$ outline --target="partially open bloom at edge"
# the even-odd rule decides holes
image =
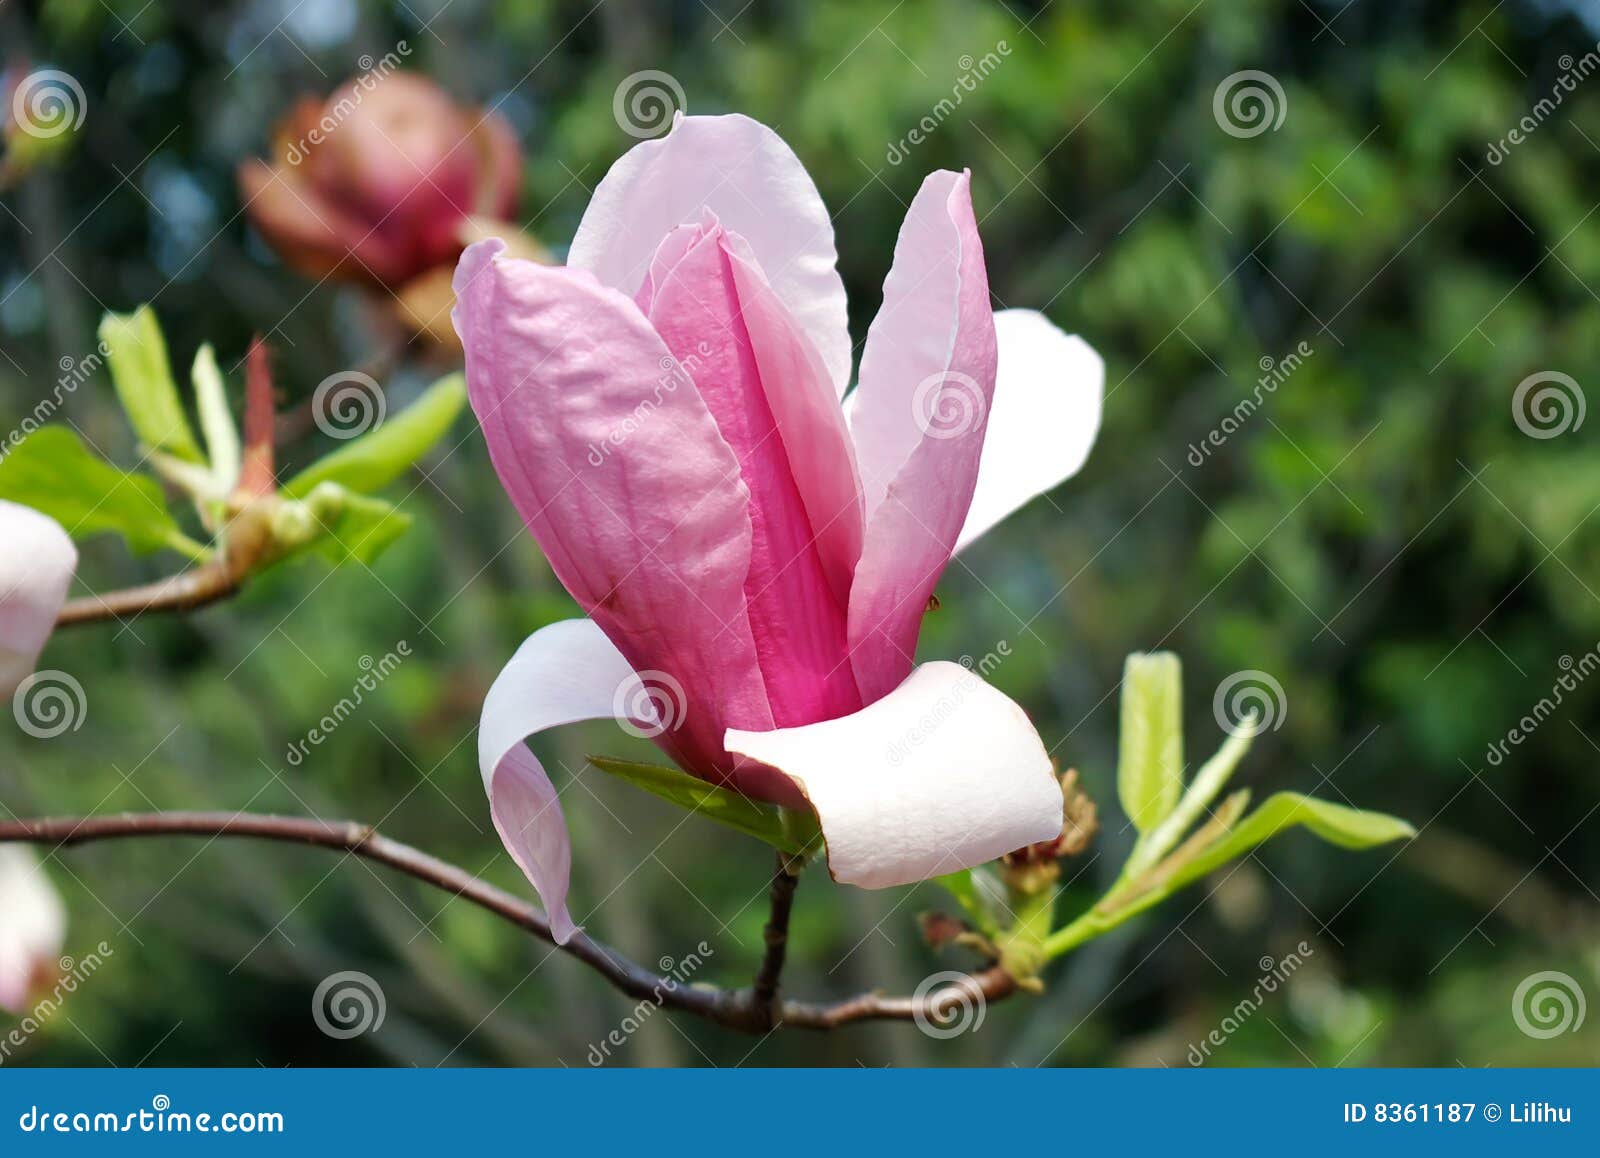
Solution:
[[[66,909],[31,851],[16,845],[0,845],[0,1008],[20,1017],[26,1010],[29,999],[55,977],[66,931]]]
[[[8,698],[32,671],[61,610],[77,564],[77,552],[66,532],[56,521],[29,507],[0,499],[0,593],[0,694]]]
[[[755,798],[816,811],[835,879],[869,888],[903,884],[983,862],[1061,831],[1063,801],[1043,744],[1021,708],[961,664],[913,662],[921,621],[937,580],[953,554],[1026,501],[1076,473],[1098,429],[1104,366],[1090,347],[1028,310],[993,312],[966,173],[933,172],[909,208],[850,400],[851,345],[830,217],[802,163],[768,127],[736,115],[681,118],[667,136],[633,147],[597,187],[563,269],[513,259],[492,239],[470,247],[457,267],[455,324],[464,344],[469,392],[502,483],[563,584],[589,617],[553,624],[530,636],[495,683],[483,708],[479,756],[497,830],[546,903],[557,939],[569,938],[570,843],[555,790],[523,738],[556,724],[610,717],[651,738],[686,770]]]

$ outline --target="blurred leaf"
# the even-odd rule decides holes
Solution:
[[[1183,755],[1181,712],[1181,663],[1173,652],[1130,654],[1125,661],[1121,700],[1121,725],[1117,787],[1123,810],[1142,834],[1151,831],[1174,809],[1182,793]]]
[[[129,314],[106,313],[99,328],[99,335],[108,352],[108,360],[116,392],[132,427],[145,449],[163,451],[181,460],[200,463],[202,456],[183,409],[171,371],[165,340],[153,310],[145,304]]]
[[[589,755],[588,761],[598,768],[679,807],[754,837],[784,852],[800,853],[815,845],[813,833],[786,823],[783,811],[706,782],[672,767]]]
[[[1347,849],[1362,849],[1414,836],[1416,830],[1404,820],[1382,813],[1355,809],[1296,793],[1283,792],[1275,794],[1182,869],[1172,881],[1175,889],[1241,856],[1288,828],[1302,825],[1324,840]]]
[[[352,560],[370,564],[391,544],[412,526],[412,518],[385,500],[355,493],[333,482],[323,482],[308,496],[305,503],[316,523],[312,536],[305,545],[336,566]]]
[[[226,495],[236,484],[240,472],[241,456],[239,433],[228,406],[224,381],[210,344],[203,344],[196,353],[191,373],[191,379],[195,391],[201,427],[210,464],[210,472],[219,494]]]
[[[311,465],[283,486],[283,494],[297,498],[305,497],[319,484],[330,481],[363,493],[372,493],[395,479],[422,457],[450,429],[467,398],[464,377],[454,373],[435,382],[411,404],[395,416]]]
[[[36,432],[0,460],[0,497],[32,507],[59,521],[75,539],[107,531],[121,535],[135,552],[149,553],[167,546],[193,553],[189,543],[165,507],[160,487],[150,477],[124,472],[91,453],[73,430],[52,424]]]

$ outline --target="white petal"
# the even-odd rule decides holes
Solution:
[[[556,622],[530,635],[496,679],[484,702],[479,731],[479,760],[494,823],[508,851],[536,889],[546,907],[557,943],[565,943],[576,930],[567,907],[571,860],[570,840],[556,793],[542,765],[523,742],[525,738],[549,728],[590,719],[615,718],[620,693],[636,680],[632,668],[596,624],[586,618]]]
[[[567,264],[592,271],[601,282],[631,295],[640,288],[657,247],[671,229],[699,219],[708,206],[725,226],[746,238],[773,287],[820,354],[840,397],[848,385],[851,363],[845,291],[839,274],[831,219],[810,176],[790,148],[770,128],[742,115],[680,117],[666,137],[639,143],[617,161],[597,187],[570,247]]]
[[[32,670],[61,610],[77,563],[77,552],[66,532],[56,521],[31,508],[0,499],[0,695],[9,697]]]
[[[26,1008],[36,979],[54,970],[64,944],[67,918],[66,910],[31,850],[17,845],[0,845],[0,1007],[20,1016]]]
[[[827,842],[830,869],[836,880],[873,889],[904,884],[980,864],[1023,846],[1056,837],[1062,829],[1061,793],[1043,744],[1021,707],[961,665],[936,661],[917,668],[896,690],[856,714],[824,723],[767,732],[728,731],[727,748],[767,764],[792,777],[816,810]]]
[[[958,552],[1037,495],[1043,494],[1073,476],[1084,464],[1100,427],[1105,365],[1099,355],[1079,337],[1066,335],[1045,317],[1033,310],[1011,309],[994,314],[1000,355],[997,376],[974,496],[957,544]]]

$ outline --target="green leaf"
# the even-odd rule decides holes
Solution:
[[[183,461],[202,462],[202,456],[182,406],[170,365],[166,344],[154,312],[146,305],[127,315],[107,313],[99,326],[99,336],[105,348],[114,386],[134,432],[146,449],[163,451]]]
[[[1121,727],[1118,774],[1118,791],[1123,810],[1142,834],[1154,829],[1176,807],[1183,790],[1183,749],[1181,715],[1181,664],[1174,652],[1132,653],[1125,662],[1121,699]]]
[[[76,539],[107,531],[123,536],[135,552],[148,553],[168,546],[192,555],[205,550],[187,539],[165,507],[161,488],[147,476],[127,473],[105,462],[87,449],[74,431],[54,424],[31,434],[0,460],[0,497],[34,508],[57,520]]]
[[[1174,877],[1173,888],[1194,880],[1239,857],[1288,828],[1301,825],[1324,840],[1344,848],[1361,849],[1415,836],[1415,829],[1407,822],[1383,813],[1354,809],[1298,793],[1282,792],[1273,795],[1203,852]]]
[[[933,882],[948,891],[980,931],[992,937],[1000,932],[1000,923],[995,914],[993,906],[981,885],[977,874],[983,870],[965,869],[934,878]]]
[[[191,380],[195,391],[200,422],[210,464],[210,474],[217,498],[224,497],[233,490],[239,476],[241,461],[240,436],[228,405],[224,381],[211,346],[205,343],[197,351],[191,371]]]
[[[787,824],[784,810],[763,804],[731,791],[708,783],[676,768],[590,755],[588,761],[596,767],[677,806],[742,832],[787,853],[811,852],[817,847],[819,835],[813,823],[795,823],[799,815],[791,810]]]
[[[1133,876],[1153,865],[1179,844],[1186,833],[1197,824],[1224,787],[1251,746],[1255,735],[1255,715],[1252,710],[1239,729],[1229,736],[1217,753],[1201,766],[1176,806],[1162,822],[1142,839],[1128,861],[1124,875]]]
[[[305,497],[321,482],[334,482],[363,493],[372,493],[391,482],[422,457],[450,429],[467,398],[464,376],[454,373],[436,381],[406,409],[311,465],[283,486],[283,493],[291,497]]]
[[[301,513],[309,517],[309,523],[301,523],[283,538],[296,543],[295,551],[311,549],[336,566],[353,560],[369,564],[412,526],[412,518],[385,500],[355,493],[333,482],[323,482],[316,487],[303,503],[288,499],[273,526],[277,534],[281,524]]]

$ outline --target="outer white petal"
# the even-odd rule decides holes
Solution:
[[[958,552],[1038,494],[1045,493],[1075,474],[1084,464],[1100,427],[1105,366],[1099,355],[1079,337],[1067,335],[1035,310],[1011,309],[994,314],[999,350],[998,372],[973,500],[957,544]]]
[[[557,943],[565,943],[576,931],[567,907],[572,852],[564,817],[547,772],[523,742],[528,736],[560,725],[598,718],[615,718],[619,692],[637,680],[631,667],[597,625],[586,619],[559,621],[535,632],[522,645],[496,679],[484,702],[479,731],[479,760],[494,823],[508,851],[536,889],[546,907]]]
[[[767,126],[742,115],[680,117],[666,136],[638,144],[620,158],[597,187],[570,247],[567,264],[590,270],[602,282],[631,295],[639,289],[657,247],[671,229],[699,219],[707,206],[723,224],[747,240],[772,286],[820,354],[840,397],[847,387],[852,366],[845,291],[839,273],[831,218],[808,172],[786,143]]]
[[[772,766],[793,778],[817,812],[826,839],[831,873],[840,881],[873,889],[904,884],[979,864],[1023,846],[1058,836],[1062,826],[1061,794],[1045,747],[1019,705],[958,663],[936,662],[918,667],[897,689],[856,714],[824,723],[767,732],[728,731],[727,748]]]
[[[77,563],[77,552],[68,535],[56,521],[31,508],[0,499],[0,694],[9,697],[32,670],[64,603]]]
[[[67,917],[66,910],[31,850],[17,845],[0,845],[0,1008],[20,1016],[25,1010],[36,979],[55,970],[64,943]]]

